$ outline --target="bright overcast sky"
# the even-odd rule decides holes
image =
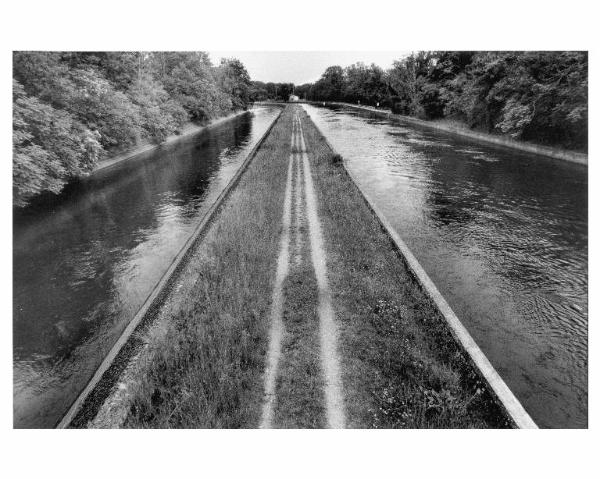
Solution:
[[[402,58],[411,52],[403,51],[381,51],[377,52],[361,51],[290,51],[286,52],[278,51],[265,51],[261,52],[243,51],[210,51],[210,55],[213,63],[218,64],[222,57],[231,57],[238,58],[246,67],[252,79],[267,82],[289,82],[299,85],[317,80],[328,66],[337,65],[344,67],[360,61],[366,64],[374,63],[385,69],[390,67],[393,61]]]

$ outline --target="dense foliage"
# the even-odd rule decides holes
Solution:
[[[236,59],[224,59],[219,66],[212,65],[207,54],[202,52],[15,52],[13,58],[13,201],[16,206],[23,206],[34,196],[43,191],[59,192],[69,179],[86,175],[107,152],[132,145],[143,138],[159,143],[171,134],[178,133],[183,125],[189,121],[202,122],[224,115],[233,110],[246,109],[250,102],[251,81],[244,65]]]
[[[306,100],[329,101],[342,101],[391,108],[394,112],[426,119],[438,119],[445,118],[464,123],[471,128],[489,132],[509,135],[514,138],[587,151],[588,81],[588,58],[586,52],[466,52],[440,51],[417,53],[395,62],[389,70],[383,71],[376,65],[369,66],[359,63],[346,68],[334,66],[328,68],[317,82],[295,88],[296,93]]]
[[[282,101],[287,101],[289,97],[294,91],[294,83],[274,83],[270,82],[266,83],[259,81],[254,81],[251,88],[250,97],[252,101],[263,101],[267,100]]]

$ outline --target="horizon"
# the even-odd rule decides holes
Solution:
[[[253,81],[280,83],[292,83],[297,86],[308,83],[313,83],[319,79],[327,67],[337,65],[344,67],[360,62],[369,65],[373,63],[384,69],[391,68],[393,61],[403,58],[412,52],[409,51],[208,51],[210,57],[214,64],[218,64],[222,58],[237,58],[244,64],[250,76]]]

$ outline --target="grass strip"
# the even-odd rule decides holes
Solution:
[[[263,378],[268,339],[270,302],[280,242],[282,210],[289,157],[293,115],[299,106],[288,106],[190,260],[161,313],[159,333],[149,336],[147,358],[137,369],[139,378],[129,400],[125,427],[228,428],[255,427],[259,425],[263,396]],[[318,210],[325,240],[327,271],[338,326],[344,396],[348,426],[363,428],[449,428],[506,427],[510,425],[458,347],[439,314],[416,283],[344,169],[340,161],[302,109],[301,116],[318,202]],[[284,337],[281,362],[276,387],[274,427],[325,427],[323,384],[318,345],[317,290],[301,203],[293,200],[290,272],[284,284]],[[293,197],[301,184],[295,176]]]
[[[326,243],[329,279],[340,332],[340,348],[348,426],[362,428],[460,428],[509,427],[509,423],[455,342],[439,313],[416,283],[345,170],[341,157],[335,154],[303,110],[302,119],[320,207],[319,211]]]
[[[276,414],[274,423],[277,427],[290,428],[322,428],[326,426],[324,396],[324,384],[321,370],[319,340],[319,322],[317,310],[318,293],[316,280],[310,259],[310,252],[308,238],[308,227],[306,218],[302,161],[298,146],[296,145],[293,164],[295,172],[293,187],[294,196],[293,223],[291,240],[292,254],[289,274],[284,286],[285,303],[284,314],[284,323],[286,332],[283,348],[282,360],[276,394],[277,399]]]
[[[290,152],[291,113],[286,111],[282,114],[201,243],[190,259],[159,320],[164,325],[160,333],[148,338],[148,353],[143,364],[138,366],[138,379],[129,401],[129,410],[124,426],[134,428],[229,428],[256,427],[260,418],[263,384],[262,379],[267,345],[269,309],[281,228],[281,218],[288,159]]]

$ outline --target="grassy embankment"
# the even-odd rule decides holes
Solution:
[[[147,360],[137,366],[138,381],[131,393],[125,427],[256,427],[260,421],[266,351],[268,346],[269,310],[281,234],[283,199],[291,149],[292,117],[298,106],[287,107],[191,260],[161,314],[161,325],[149,339]],[[440,317],[418,287],[336,157],[302,109],[301,118],[317,196],[327,255],[327,269],[340,336],[338,346],[340,352],[347,424],[352,427],[498,427],[506,425],[497,407],[493,404],[458,349]],[[318,336],[317,287],[305,232],[304,203],[301,195],[302,177],[297,170],[292,179],[292,214],[290,270],[284,284],[284,332],[281,358],[277,378],[273,424],[277,427],[324,427],[325,423],[323,384]]]

